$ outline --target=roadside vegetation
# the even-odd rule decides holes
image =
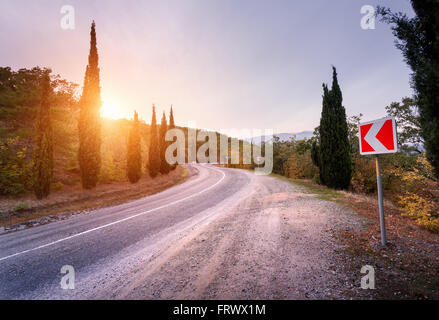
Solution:
[[[415,130],[413,135],[400,135],[401,152],[394,154],[381,155],[384,197],[400,209],[402,214],[413,219],[421,226],[433,232],[439,232],[439,183],[433,173],[433,169],[426,157],[425,152],[414,151],[414,146],[408,141],[419,138]],[[274,153],[274,173],[294,180],[300,184],[300,180],[313,182],[317,185],[323,185],[320,176],[320,171],[313,161],[313,147],[319,139],[316,134],[312,139],[283,141],[275,138],[273,143]],[[348,118],[350,152],[352,171],[352,177],[346,190],[355,194],[373,195],[377,193],[375,160],[373,156],[360,156],[358,148],[358,139],[356,134],[361,115]],[[394,103],[388,107],[388,114],[394,113],[396,109],[405,108],[406,104]],[[412,105],[411,110],[405,112],[405,120],[412,118],[416,119],[416,107]],[[402,116],[397,116],[398,123],[403,122]]]
[[[79,213],[83,213],[93,209],[116,205],[129,201],[137,199],[154,194],[181,183],[190,177],[190,171],[181,166],[176,166],[178,167],[167,175],[159,175],[156,179],[151,179],[148,175],[144,175],[133,185],[129,180],[110,183],[100,183],[92,190],[83,190],[80,182],[72,186],[65,186],[62,190],[55,192],[46,198],[39,200],[31,193],[26,193],[13,197],[5,197],[0,200],[0,233],[14,230],[29,226],[39,225],[62,219]]]
[[[100,95],[100,74],[96,27],[93,21],[90,34],[90,51],[81,94],[78,85],[51,73],[51,69],[37,67],[30,69],[20,69],[15,71],[8,67],[0,67],[0,221],[19,221],[15,215],[21,214],[24,219],[28,214],[44,207],[42,214],[68,208],[60,199],[77,192],[78,188],[89,194],[84,198],[92,197],[94,188],[109,185],[116,190],[115,183],[125,186],[128,181],[145,189],[134,194],[145,195],[163,189],[155,183],[168,187],[183,180],[185,170],[176,166],[166,166],[163,151],[169,142],[165,141],[163,133],[168,126],[164,112],[160,126],[146,124],[134,110],[133,120],[124,119],[114,120],[101,117],[99,112],[102,103]],[[114,196],[115,202],[134,197],[130,192],[128,196]],[[169,128],[175,127],[173,110],[171,106]],[[152,189],[145,186],[145,178],[152,185]],[[93,201],[88,201],[83,207],[90,207]],[[112,199],[106,198],[107,203],[114,203]],[[155,167],[150,161],[156,157]],[[178,174],[171,173],[178,168]],[[151,144],[155,151],[151,153]],[[42,201],[42,206],[38,205],[38,201]]]
[[[439,90],[439,47],[438,43],[439,23],[438,19],[439,3],[433,0],[411,0],[416,16],[410,19],[404,13],[393,13],[389,8],[377,7],[378,15],[383,22],[390,24],[397,41],[396,46],[402,53],[407,63],[413,71],[411,84],[415,94],[411,97],[404,97],[401,102],[394,102],[385,108],[387,115],[397,118],[400,153],[381,155],[384,196],[398,207],[402,215],[412,218],[420,226],[433,232],[439,232],[439,113],[437,94]],[[342,95],[334,68],[332,90],[323,84],[324,90],[320,126],[316,128],[312,139],[301,141],[284,141],[274,140],[274,173],[294,179],[308,179],[335,189],[344,189],[356,193],[367,195],[377,193],[374,158],[370,156],[360,156],[357,133],[359,123],[362,119],[362,115],[356,115],[346,119],[345,109],[342,105]]]

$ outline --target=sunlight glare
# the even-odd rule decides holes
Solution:
[[[115,119],[113,120],[124,118],[124,115],[123,108],[116,104],[110,101],[103,101],[100,112],[101,112],[101,116],[106,118]]]

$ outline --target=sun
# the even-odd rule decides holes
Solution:
[[[115,103],[111,101],[103,101],[100,111],[102,117],[113,119],[120,119],[124,117],[124,113],[122,108],[118,105]]]

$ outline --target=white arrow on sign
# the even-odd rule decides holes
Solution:
[[[395,118],[390,117],[380,119],[359,124],[359,131],[360,153],[364,155],[389,153],[398,152],[397,133]]]
[[[387,149],[376,137],[378,133],[382,127],[384,123],[385,122],[375,122],[370,129],[364,138],[369,145],[376,151],[383,150],[387,150]]]

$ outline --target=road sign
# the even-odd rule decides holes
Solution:
[[[227,169],[228,167],[229,162],[228,164],[229,161],[227,161],[231,158],[229,157],[231,156],[227,155],[225,156],[226,162]]]
[[[394,153],[398,151],[396,120],[392,117],[388,117],[359,124],[360,154],[365,155],[379,154]]]
[[[386,245],[387,240],[386,235],[385,221],[383,201],[382,186],[381,177],[380,154],[393,153],[398,152],[396,120],[392,117],[389,117],[380,119],[359,124],[359,134],[360,154],[365,155],[376,155],[376,161],[377,187],[380,219],[381,241],[382,245]]]

